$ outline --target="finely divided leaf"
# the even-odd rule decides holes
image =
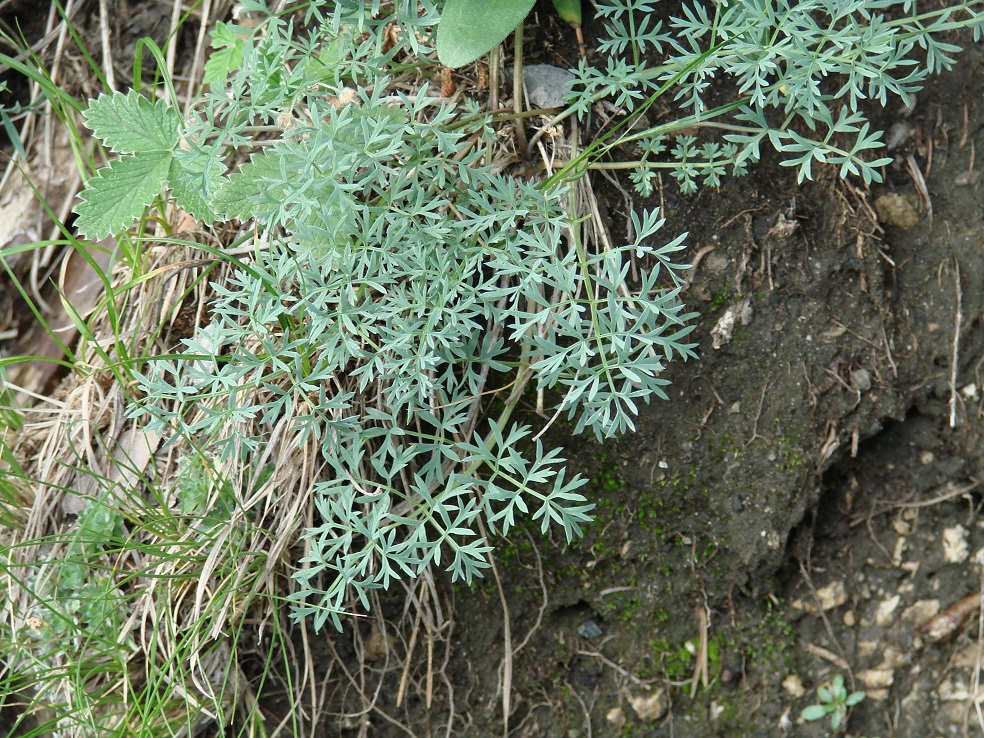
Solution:
[[[181,118],[177,110],[160,101],[152,102],[132,89],[125,95],[120,92],[101,95],[91,103],[84,115],[88,126],[113,151],[124,154],[172,150],[178,145]]]
[[[209,222],[215,220],[215,212],[211,204],[217,192],[225,181],[223,175],[226,166],[215,150],[207,148],[193,148],[189,150],[179,149],[175,151],[168,176],[168,183],[173,197],[179,205],[200,221]]]
[[[97,171],[96,175],[90,179],[81,195],[82,201],[74,210],[79,216],[76,225],[79,231],[84,237],[95,240],[105,237],[130,226],[133,222],[161,191],[165,183],[172,157],[171,152],[158,152],[135,156],[126,156]]]
[[[215,220],[215,215],[206,196],[208,188],[202,174],[191,174],[185,171],[177,161],[172,161],[167,179],[173,197],[177,204],[199,221],[208,223]]]
[[[252,155],[250,162],[242,166],[239,173],[233,174],[218,191],[212,204],[216,213],[228,219],[238,218],[244,221],[251,217],[255,210],[254,199],[261,195],[264,190],[261,186],[264,179],[281,179],[280,164],[280,157],[268,152]]]

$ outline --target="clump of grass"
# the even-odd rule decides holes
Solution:
[[[64,223],[72,193],[62,202],[48,200],[58,191],[37,182],[37,217],[48,216],[56,237],[0,251],[6,288],[19,293],[19,308],[34,317],[37,329],[15,354],[0,359],[0,542],[4,553],[0,571],[0,702],[13,736],[195,735],[216,724],[254,735],[265,735],[267,718],[258,710],[258,692],[273,686],[284,693],[287,724],[300,734],[290,671],[273,677],[272,664],[286,661],[291,648],[284,619],[283,580],[289,560],[285,549],[298,539],[310,498],[280,507],[271,504],[276,483],[297,470],[284,468],[276,481],[261,467],[248,477],[219,468],[208,454],[177,455],[124,415],[134,401],[131,370],[170,340],[190,314],[192,323],[206,311],[207,277],[222,280],[227,265],[200,257],[210,241],[201,229],[173,238],[178,213],[165,211],[166,220],[146,214],[136,228],[116,241],[84,242]],[[19,118],[21,158],[9,166],[7,175],[21,167],[35,181],[41,159],[77,163],[85,176],[91,172],[89,160],[105,155],[80,133],[83,104],[63,90],[77,85],[63,65],[60,72],[28,53],[26,62],[4,56],[2,61],[33,81],[36,102]],[[258,657],[245,649],[242,637],[264,628],[264,652]],[[81,37],[68,19],[60,26],[65,44]],[[31,282],[32,271],[57,277],[45,283]],[[104,81],[99,64],[88,71]]]

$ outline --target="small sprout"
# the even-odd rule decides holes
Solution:
[[[841,726],[847,715],[848,708],[860,703],[866,696],[865,691],[856,691],[848,694],[844,685],[844,678],[839,674],[833,677],[829,686],[822,686],[817,689],[818,704],[812,705],[804,709],[801,714],[803,719],[809,721],[821,720],[829,714],[831,727],[834,731]]]

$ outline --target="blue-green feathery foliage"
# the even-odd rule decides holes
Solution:
[[[653,19],[659,4],[650,0],[604,0],[598,6],[609,36],[599,46],[611,54],[602,69],[581,61],[569,103],[583,117],[595,101],[607,97],[627,113],[640,112],[659,96],[668,93],[679,107],[667,123],[621,138],[642,144],[644,156],[632,178],[641,194],[651,194],[656,170],[668,169],[688,193],[702,183],[715,187],[725,172],[739,175],[760,158],[763,143],[779,151],[784,166],[796,167],[799,181],[812,177],[813,163],[836,165],[841,176],[858,175],[867,183],[882,180],[878,169],[891,159],[869,157],[883,145],[880,131],[873,131],[859,104],[868,99],[884,105],[892,98],[908,104],[930,75],[953,66],[959,47],[953,43],[953,31],[967,27],[979,41],[984,23],[984,1],[969,0],[927,9],[915,0],[752,0],[686,3],[679,16],[661,21]],[[666,134],[698,128],[723,130],[726,143],[679,135],[676,146],[666,147]],[[723,80],[733,80],[734,95],[710,109],[705,100],[713,85],[720,92]]]
[[[486,567],[489,545],[476,519],[494,533],[507,534],[522,516],[561,529],[568,540],[580,534],[592,506],[578,491],[586,480],[566,475],[558,449],[545,449],[528,427],[508,420],[526,380],[555,393],[576,424],[602,440],[631,428],[639,405],[663,394],[660,374],[667,359],[692,355],[687,318],[679,298],[681,236],[662,248],[652,244],[662,223],[653,212],[637,219],[633,244],[597,252],[576,240],[565,187],[544,187],[496,172],[483,161],[495,131],[473,105],[462,109],[430,96],[426,86],[413,95],[393,94],[351,35],[334,36],[332,55],[340,55],[339,38],[348,39],[348,64],[308,70],[336,95],[331,101],[306,80],[271,82],[272,75],[296,49],[283,27],[273,24],[259,44],[243,46],[242,68],[229,81],[235,97],[214,93],[201,120],[184,137],[198,145],[180,150],[199,163],[209,161],[218,144],[243,143],[248,122],[273,123],[276,109],[303,111],[279,140],[257,152],[237,172],[217,182],[203,177],[199,185],[220,217],[252,219],[270,246],[215,287],[211,323],[185,342],[184,354],[152,361],[136,380],[147,399],[137,411],[152,428],[188,439],[223,463],[248,463],[280,420],[288,417],[292,444],[318,444],[326,467],[316,490],[321,523],[309,532],[310,552],[298,574],[297,614],[336,623],[352,592],[367,604],[366,593],[403,577],[416,577],[432,563],[469,582]],[[626,282],[631,259],[651,266],[633,288]],[[364,74],[374,80],[371,91],[356,85],[343,105],[343,85]]]
[[[484,150],[468,141],[489,132],[482,121],[449,134],[450,107],[441,107],[419,122],[428,105],[424,94],[393,105],[375,93],[343,108],[314,109],[316,121],[256,155],[217,195],[218,211],[253,216],[273,240],[263,259],[216,286],[212,324],[186,343],[187,358],[155,361],[139,380],[151,428],[172,429],[219,454],[221,461],[243,461],[266,440],[247,429],[272,427],[280,417],[292,417],[296,444],[316,440],[330,471],[317,490],[323,524],[311,532],[312,551],[298,577],[312,594],[324,580],[328,589],[297,609],[321,621],[342,611],[348,586],[361,594],[398,576],[415,576],[432,562],[469,581],[485,567],[488,546],[474,522],[479,514],[493,531],[508,532],[518,512],[563,529],[568,539],[579,534],[591,505],[576,491],[584,480],[565,476],[558,452],[528,442],[526,426],[478,420],[487,383],[506,384],[509,373],[527,367],[541,387],[560,389],[562,406],[601,439],[630,428],[639,403],[661,393],[663,361],[692,351],[682,340],[689,331],[676,290],[660,286],[661,276],[675,278],[681,268],[670,261],[682,238],[661,249],[647,245],[661,223],[648,213],[638,225],[638,243],[596,254],[566,240],[565,194],[496,174],[480,163]],[[630,252],[654,262],[638,287],[624,293]],[[530,447],[529,459],[516,449]]]

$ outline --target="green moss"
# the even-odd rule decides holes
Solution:
[[[613,593],[604,599],[603,603],[599,608],[600,613],[607,619],[627,623],[641,621],[643,613],[643,604],[635,593],[631,591]]]
[[[736,454],[740,455],[740,450],[741,444],[735,442],[730,433],[724,432],[717,435],[714,439],[714,444],[708,453],[709,459],[717,465],[731,459],[732,457],[737,458]]]
[[[662,638],[654,638],[649,641],[650,655],[661,668],[667,679],[674,681],[681,681],[689,677],[693,672],[692,662],[694,657],[684,644],[674,646]]]
[[[724,640],[723,636],[719,635],[709,639],[707,645],[708,671],[712,678],[721,671],[722,655],[722,651]]]
[[[803,439],[805,434],[802,428],[785,426],[776,417],[773,435],[780,468],[785,471],[793,472],[803,467],[806,462]]]
[[[788,622],[782,609],[768,603],[764,611],[760,611],[745,618],[745,624],[740,626],[734,639],[726,644],[726,650],[738,653],[744,653],[748,672],[766,680],[772,675],[786,671],[793,666],[793,658],[796,652],[793,626]]]
[[[624,484],[615,471],[611,469],[606,469],[601,472],[596,479],[596,484],[600,485],[602,489],[608,492],[617,492],[623,488]]]
[[[657,539],[661,539],[669,534],[668,530],[661,524],[666,518],[680,513],[684,502],[694,490],[693,482],[697,477],[697,469],[691,469],[683,476],[666,477],[655,480],[651,489],[641,491],[638,502],[639,506],[634,518],[635,522],[645,531]]]
[[[496,560],[505,566],[509,566],[525,555],[531,553],[533,548],[531,537],[522,534],[522,529],[531,527],[532,521],[524,520],[522,526],[517,526],[514,533],[505,539],[501,539],[495,547]]]
[[[713,293],[709,306],[709,312],[714,312],[720,309],[732,299],[734,293],[729,289]]]
[[[664,656],[663,665],[668,678],[673,681],[681,681],[689,677],[692,673],[693,669],[692,665],[693,655],[685,647],[681,646],[674,650],[667,651]]]
[[[748,673],[766,681],[790,668],[790,660],[795,652],[793,630],[783,613],[770,605],[764,610],[749,614],[744,624],[724,626],[721,631],[709,636],[707,643],[708,675],[712,681],[706,693],[722,705],[728,693],[715,680],[727,660],[743,655]],[[695,666],[696,639],[676,641],[658,635],[648,640],[648,652],[644,668],[644,678],[660,676],[672,681],[683,681],[692,677]],[[652,614],[651,621],[656,629],[671,622],[671,613],[659,607]]]

